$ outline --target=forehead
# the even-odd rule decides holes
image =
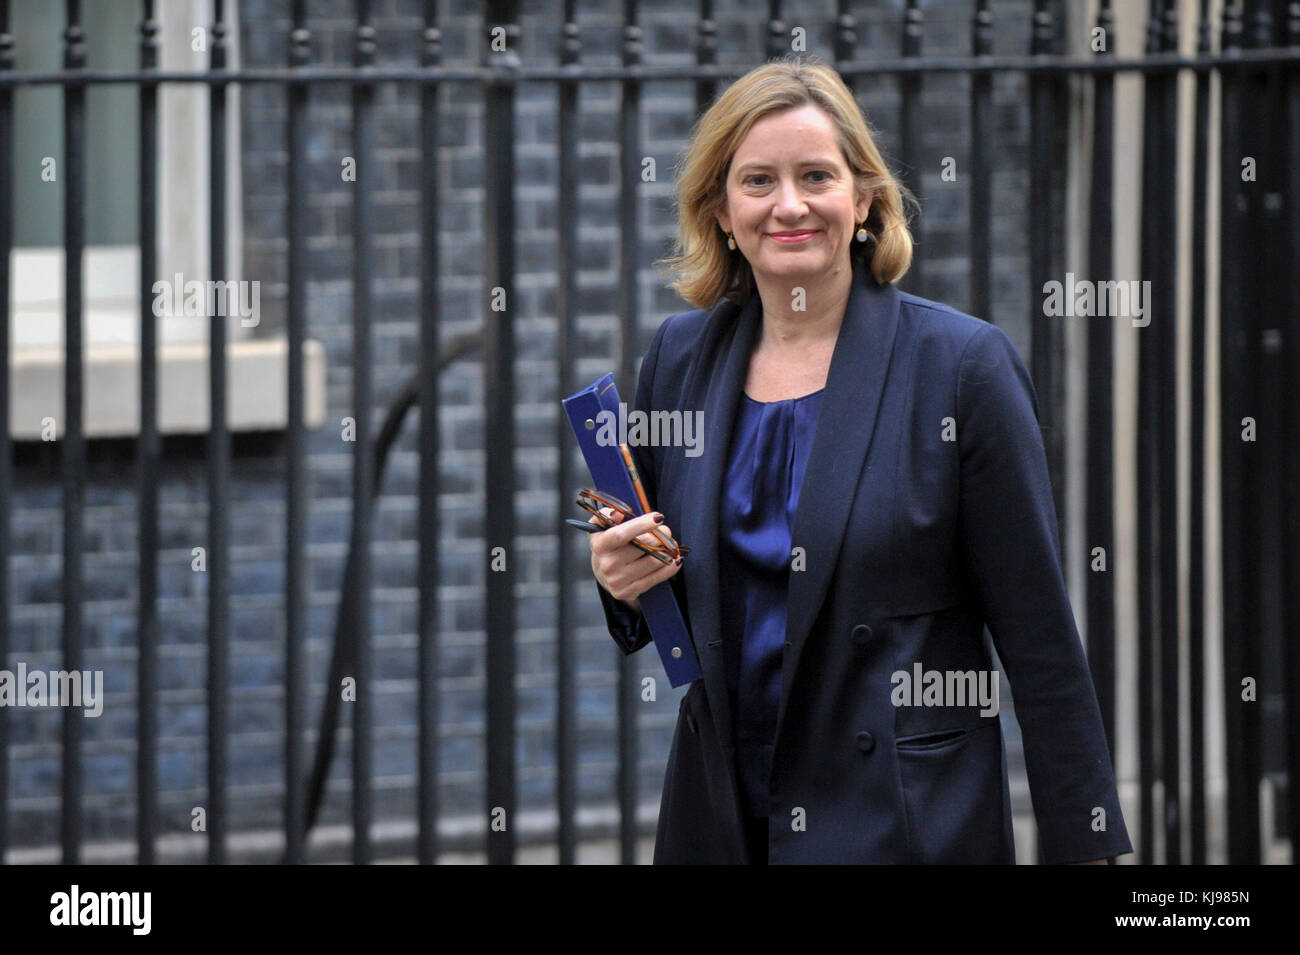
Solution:
[[[738,146],[733,157],[733,164],[737,165],[748,160],[761,161],[803,158],[813,153],[841,162],[836,126],[831,117],[813,103],[768,113],[756,120]]]

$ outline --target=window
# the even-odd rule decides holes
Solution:
[[[86,87],[84,310],[86,389],[85,425],[87,436],[124,436],[138,432],[139,260],[138,85],[129,83]],[[63,89],[53,84],[15,90],[14,181],[1,187],[13,190],[14,246],[11,255],[12,428],[15,439],[38,439],[47,415],[62,427],[64,314],[63,185]],[[242,279],[242,191],[240,185],[239,86],[230,86],[227,101],[227,275],[210,277],[208,233],[208,87],[202,84],[167,84],[159,87],[157,277],[164,280]],[[207,343],[211,318],[168,314],[159,318],[159,426],[165,432],[200,432],[207,429]],[[230,374],[230,426],[236,430],[275,429],[287,421],[286,343],[228,317]],[[89,69],[137,69],[140,7],[111,0],[86,0],[82,11]],[[65,20],[62,4],[17,4],[12,9],[17,72],[60,69]],[[198,71],[207,67],[209,52],[193,50],[192,29],[212,23],[212,0],[172,0],[157,5],[161,69]],[[318,342],[307,342],[307,423],[317,427],[324,416],[324,352]],[[237,4],[229,4],[229,63],[239,63]]]

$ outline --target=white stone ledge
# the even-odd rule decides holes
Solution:
[[[232,341],[227,346],[227,403],[229,428],[235,432],[284,430],[288,421],[287,342],[286,338]],[[88,438],[133,437],[140,433],[139,354],[132,346],[93,346],[86,349],[84,368],[84,429]],[[42,440],[45,419],[53,418],[56,437],[64,433],[63,351],[59,348],[17,348],[12,353],[10,427],[14,440]],[[169,344],[160,347],[158,357],[158,423],[161,434],[199,434],[208,431],[210,416],[207,344]],[[318,429],[324,422],[326,410],[324,346],[317,340],[303,342],[305,426]]]

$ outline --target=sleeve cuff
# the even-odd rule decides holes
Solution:
[[[643,647],[652,640],[643,615],[638,610],[634,610],[626,603],[613,598],[598,582],[596,585],[605,614],[610,635],[624,654],[630,654]]]

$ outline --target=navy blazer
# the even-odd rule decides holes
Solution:
[[[769,863],[1015,863],[1011,806],[1000,717],[981,715],[979,705],[894,706],[895,672],[993,670],[995,652],[1012,686],[1043,857],[1049,863],[1092,860],[1131,852],[1095,694],[1058,557],[1056,519],[1032,382],[1010,338],[992,324],[877,282],[865,266],[856,266],[794,521],[791,542],[804,567],[790,571],[787,634],[770,780]],[[747,862],[719,625],[718,510],[728,442],[762,319],[758,294],[743,307],[728,302],[671,316],[660,326],[640,367],[635,409],[703,411],[703,452],[689,458],[684,447],[639,446],[633,449],[650,499],[691,553],[670,583],[687,618],[703,674],[683,696],[665,773],[654,859],[656,863],[740,863]],[[597,586],[612,636],[626,654],[651,640],[641,616]]]

